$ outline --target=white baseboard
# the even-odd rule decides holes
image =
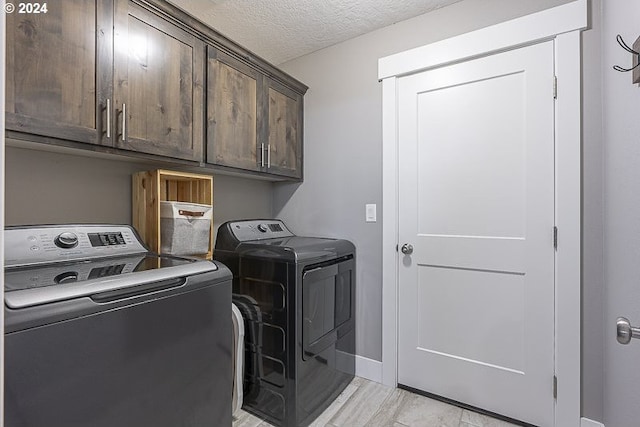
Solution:
[[[380,383],[382,383],[382,362],[356,355],[356,375],[363,378]]]
[[[581,417],[581,423],[580,427],[605,427],[604,424],[583,417],[582,419]]]

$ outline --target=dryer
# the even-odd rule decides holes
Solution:
[[[233,302],[242,312],[245,322],[245,353],[244,408],[278,426],[307,426],[339,395],[355,376],[355,246],[347,240],[296,236],[279,219],[233,221],[225,223],[218,230],[213,258],[227,265],[233,274]]]

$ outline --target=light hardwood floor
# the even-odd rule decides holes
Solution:
[[[515,425],[403,390],[391,388],[362,378],[356,377],[327,409],[312,423],[311,427],[447,427],[514,427]],[[242,410],[234,420],[233,427],[269,427],[272,425]]]

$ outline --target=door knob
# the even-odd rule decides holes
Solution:
[[[617,341],[621,344],[629,344],[632,338],[640,338],[640,328],[632,327],[628,319],[624,317],[619,317],[616,322],[617,328]]]
[[[401,248],[401,252],[406,255],[409,255],[413,253],[413,246],[410,244],[403,244]]]

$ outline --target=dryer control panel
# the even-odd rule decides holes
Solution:
[[[241,242],[288,237],[295,236],[287,228],[281,220],[268,219],[270,220],[254,220],[234,221],[229,223],[229,229],[240,243]]]
[[[32,226],[7,227],[4,232],[5,252],[5,267],[36,264],[113,256],[128,255],[148,252],[132,227],[125,225],[97,225]]]

